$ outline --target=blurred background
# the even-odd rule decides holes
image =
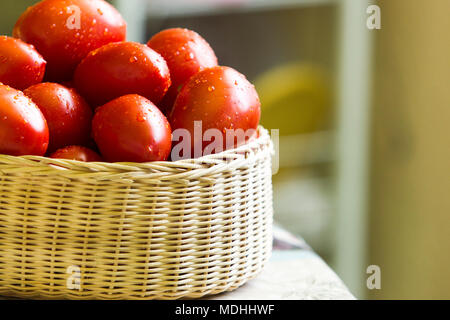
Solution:
[[[243,73],[257,86],[262,102],[262,124],[269,129],[280,129],[279,152],[280,169],[274,177],[275,220],[280,225],[306,240],[335,270],[358,298],[380,299],[450,299],[450,92],[450,42],[445,32],[450,29],[450,0],[398,0],[392,1],[338,0],[115,0],[115,4],[129,23],[129,39],[144,42],[161,29],[172,27],[186,27],[196,31],[206,38],[215,50],[221,64],[231,66]],[[37,0],[0,1],[0,33],[10,35],[14,24],[22,11]],[[368,265],[378,265],[381,269],[381,290],[368,290],[366,286]],[[381,29],[369,30],[365,24],[371,14],[366,11],[370,4],[377,4],[381,10]]]

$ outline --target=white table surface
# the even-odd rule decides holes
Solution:
[[[307,249],[298,249],[294,250],[275,250],[268,264],[259,276],[234,291],[210,297],[209,299],[218,300],[267,300],[271,299],[276,300],[335,299],[342,300],[355,299],[354,297],[339,278],[325,262],[316,254],[312,251]]]

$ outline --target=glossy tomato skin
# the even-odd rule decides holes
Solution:
[[[93,123],[93,136],[103,157],[108,161],[113,162],[141,162],[160,161],[167,160],[170,154],[171,148],[171,128],[166,118],[152,102],[145,98],[135,94],[120,97],[98,108],[94,116]]]
[[[192,76],[204,69],[217,66],[218,62],[217,58],[213,50],[205,39],[195,32],[187,29],[178,28],[164,30],[156,34],[148,41],[147,45],[154,50],[162,55],[168,65],[171,75],[172,85],[159,106],[162,111],[167,115],[170,113],[176,98],[181,88],[189,79]]]
[[[89,52],[111,42],[124,41],[126,37],[126,23],[115,8],[103,0],[43,0],[26,10],[18,20],[13,31],[13,36],[35,46],[47,62],[46,80],[56,82],[70,80],[76,67]]]
[[[94,151],[88,148],[81,146],[68,146],[54,152],[50,157],[55,158],[73,160],[81,161],[86,162],[101,162],[102,158]]]
[[[222,143],[223,150],[238,146],[248,141],[248,138],[238,140],[227,144],[226,133],[228,129],[257,130],[260,118],[260,101],[257,93],[253,85],[241,74],[232,68],[219,66],[204,70],[191,77],[178,96],[173,109],[169,117],[173,132],[177,129],[184,128],[190,132],[191,138],[192,155],[195,155],[194,151],[194,147],[196,143],[195,139],[199,140],[203,140],[201,136],[195,135],[194,126],[194,121],[202,121],[202,133],[209,129],[218,129],[222,134]],[[201,141],[202,151],[212,142],[209,141]]]
[[[8,86],[0,84],[0,154],[4,154],[16,156],[29,155],[43,156],[46,152],[49,141],[49,133],[46,121],[43,115],[37,106],[27,97],[23,93]]]
[[[157,105],[167,91],[171,83],[169,70],[165,61],[158,53],[144,45],[132,42],[122,42],[109,44],[90,53],[80,64],[77,68],[75,73],[74,80],[75,86],[91,105],[96,107],[104,104],[118,97],[129,94],[138,94],[145,97]]]
[[[0,82],[22,91],[32,85],[42,82],[44,75],[46,66],[46,62],[41,55],[37,52],[33,46],[29,45],[18,39],[5,36],[0,36]]]
[[[93,113],[90,107],[76,91],[55,83],[41,83],[28,88],[24,92],[40,109],[46,118],[50,134],[50,143],[47,151],[52,152],[65,146],[76,145],[85,145],[90,141],[91,124]]]

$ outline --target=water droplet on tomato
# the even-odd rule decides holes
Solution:
[[[190,53],[185,55],[185,60],[188,61],[193,60],[195,57],[193,53],[191,51]]]
[[[208,90],[209,92],[213,92],[215,89],[215,87],[213,86],[208,86]]]
[[[138,122],[143,122],[147,120],[147,119],[146,115],[142,112],[139,112],[136,118]]]

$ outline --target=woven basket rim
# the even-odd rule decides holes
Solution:
[[[114,163],[104,162],[85,162],[73,160],[51,158],[39,156],[20,156],[0,155],[0,166],[4,166],[22,168],[28,168],[44,167],[47,169],[52,168],[56,171],[61,172],[94,172],[98,173],[105,172],[137,172],[141,171],[146,172],[158,172],[191,171],[201,169],[211,169],[214,171],[227,168],[239,167],[245,164],[249,157],[258,155],[260,151],[269,145],[273,149],[268,131],[260,125],[258,128],[258,138],[236,148],[227,150],[220,153],[203,156],[198,158],[173,161],[159,161],[143,163],[127,162],[118,162]],[[0,169],[0,173],[7,169]]]

